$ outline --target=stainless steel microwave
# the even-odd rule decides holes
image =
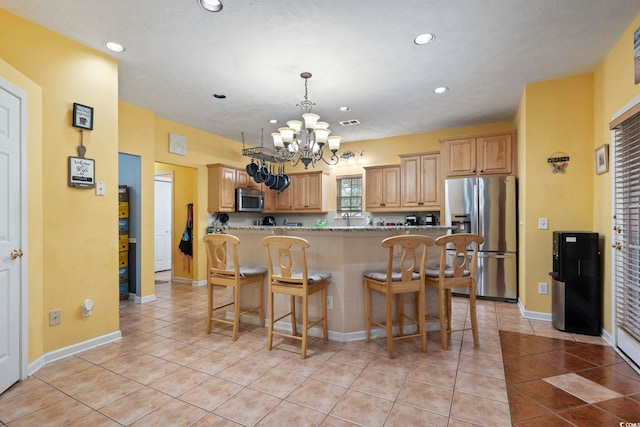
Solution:
[[[236,196],[235,200],[236,204],[236,212],[262,212],[264,209],[264,201],[265,197],[264,192],[259,190],[247,188],[236,188]]]

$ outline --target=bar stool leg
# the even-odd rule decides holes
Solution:
[[[292,295],[290,298],[291,315],[292,329],[292,333],[293,335],[297,335],[297,324],[296,317],[295,300],[295,296]]]
[[[274,294],[271,290],[271,286],[269,283],[268,294],[269,292],[268,299],[268,313],[269,319],[268,332],[268,336],[267,349],[270,350],[272,349],[273,332],[274,322]]]
[[[327,302],[328,290],[326,284],[323,288],[322,293],[322,299],[321,303],[323,306],[322,312],[323,314],[323,337],[324,341],[328,341],[328,321],[327,316],[328,318],[327,307]]]
[[[302,339],[301,358],[305,360],[307,348],[308,328],[308,296],[302,296],[302,309],[303,313],[302,326]]]
[[[448,346],[447,333],[447,326],[446,328],[447,321],[447,315],[448,311],[447,304],[447,294],[446,290],[442,289],[439,292],[439,320],[440,326],[441,344],[443,350],[447,350]]]
[[[371,292],[369,287],[365,282],[365,322],[366,338],[366,342],[370,342],[371,334],[371,318],[370,320],[371,312]]]
[[[234,317],[233,322],[233,327],[232,340],[235,341],[237,337],[239,326],[240,300],[240,286],[235,286],[233,290]]]
[[[213,302],[213,286],[210,284],[208,284],[208,313],[207,318],[206,333],[208,336],[211,332],[212,323],[211,316],[212,318]]]
[[[469,292],[470,316],[471,318],[472,332],[473,336],[474,346],[479,346],[479,340],[477,323],[476,308],[475,283],[472,283],[472,287],[471,285]]]
[[[392,328],[393,324],[392,319],[392,295],[387,289],[386,296],[386,330],[387,338],[388,356],[391,360],[393,357],[393,341]]]

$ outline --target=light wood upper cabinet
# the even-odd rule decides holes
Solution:
[[[262,212],[269,213],[276,211],[277,199],[279,192],[269,189],[268,188],[265,192],[265,196],[264,211]]]
[[[236,171],[236,188],[247,188],[258,189],[258,190],[262,189],[262,185],[256,182],[253,178],[249,176],[246,170],[238,169]]]
[[[389,165],[383,166],[365,167],[365,209],[372,211],[382,211],[386,210],[391,211],[391,208],[399,208],[401,204],[400,189],[401,180],[400,171],[400,165]]]
[[[328,191],[329,179],[329,175],[321,171],[316,172],[294,173],[288,175],[291,181],[288,188],[281,192],[266,190],[265,207],[265,212],[328,212],[328,201],[326,195]]]
[[[511,175],[515,174],[516,157],[515,136],[513,132],[461,137],[441,140],[441,150],[443,157],[443,164],[445,176],[459,176],[498,175]]]
[[[404,209],[406,207],[427,208],[435,210],[440,210],[440,179],[441,175],[440,166],[440,155],[437,151],[428,153],[416,154],[401,156],[401,166],[402,178],[401,195],[401,205]]]
[[[231,167],[220,164],[207,165],[208,169],[208,212],[231,212],[235,211],[236,168]]]
[[[328,192],[328,175],[320,171],[298,174],[294,174],[290,175],[291,180],[291,186],[293,190],[293,209],[297,211],[299,210],[316,211],[328,211],[328,202],[326,197],[322,196]]]

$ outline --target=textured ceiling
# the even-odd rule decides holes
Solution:
[[[239,141],[244,130],[247,143],[258,143],[262,127],[267,136],[288,120],[300,118],[296,105],[304,96],[303,70],[314,74],[309,81],[309,99],[317,104],[314,111],[331,124],[334,135],[342,135],[344,142],[393,136],[512,119],[526,83],[593,71],[640,11],[639,0],[431,0],[373,1],[355,0],[265,0],[257,1],[223,0],[224,8],[220,13],[208,13],[194,0],[133,1],[129,0],[0,0],[0,7],[42,25],[97,50],[109,53],[119,60],[119,97],[123,101],[153,110],[158,116]],[[435,42],[420,47],[412,42],[416,35],[427,32],[436,33]],[[121,55],[108,52],[102,43],[115,40],[127,48]],[[446,85],[451,90],[443,95],[433,94],[433,88]],[[344,128],[338,121],[358,119],[360,124]],[[213,92],[226,94],[224,101],[212,97]],[[343,104],[352,108],[347,113],[336,110]],[[267,123],[272,117],[281,121],[277,126]]]

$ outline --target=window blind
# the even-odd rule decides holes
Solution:
[[[616,316],[616,325],[640,342],[640,112],[615,126],[614,131],[615,154],[613,159],[615,163],[614,190],[615,201],[614,212],[614,230],[613,243],[619,246],[614,259],[614,268]]]

